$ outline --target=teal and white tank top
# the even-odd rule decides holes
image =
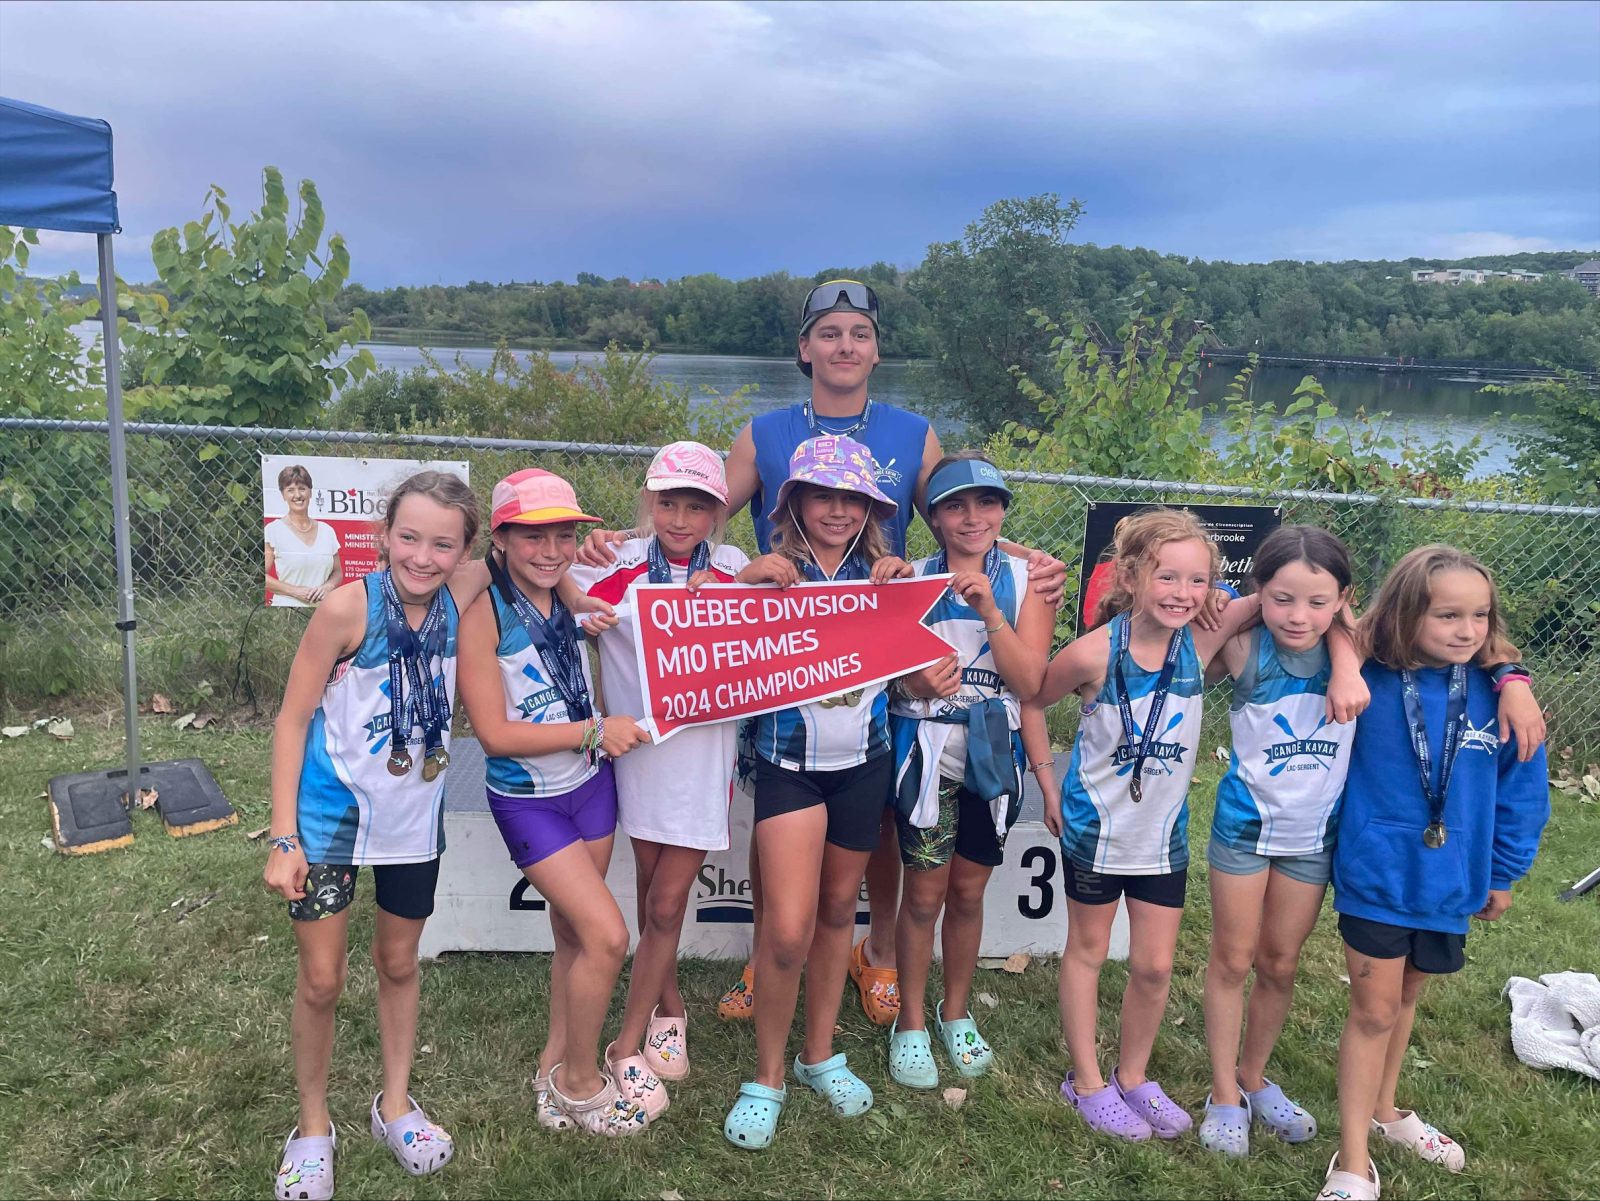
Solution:
[[[572,721],[550,667],[544,662],[516,611],[495,586],[488,589],[500,635],[496,653],[506,705],[506,720],[540,724]],[[486,758],[486,783],[488,788],[507,797],[549,797],[571,792],[599,772],[598,760],[564,749],[538,756],[522,757],[491,756]],[[581,635],[575,651],[591,699],[596,696],[587,650]]]
[[[1180,649],[1169,692],[1142,776],[1142,801],[1134,803],[1127,782],[1133,766],[1133,749],[1127,745],[1118,705],[1115,663],[1120,626],[1130,621],[1126,613],[1112,619],[1105,683],[1093,702],[1084,705],[1069,768],[1062,781],[1063,851],[1078,867],[1107,874],[1158,875],[1176,871],[1188,866],[1187,798],[1200,738],[1203,672],[1189,628],[1182,629]],[[1160,671],[1146,671],[1129,654],[1122,663],[1136,736],[1142,739]]]
[[[338,663],[308,728],[297,802],[297,821],[301,844],[309,862],[360,865],[424,862],[437,857],[444,849],[442,817],[446,769],[430,782],[422,777],[424,736],[419,725],[405,739],[412,751],[413,767],[404,776],[392,776],[387,769],[391,714],[387,618],[381,585],[382,571],[364,576],[367,609],[365,634],[354,655]],[[444,657],[429,666],[454,708],[459,616],[447,588],[442,593],[446,619]],[[451,742],[448,722],[442,735],[447,753]]]
[[[1324,713],[1331,668],[1324,644],[1308,652],[1282,652],[1265,626],[1254,629],[1245,668],[1235,680],[1230,715],[1233,742],[1230,767],[1218,786],[1212,836],[1229,847],[1265,856],[1300,856],[1332,849],[1355,723],[1333,723]]]

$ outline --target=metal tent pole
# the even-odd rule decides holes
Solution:
[[[137,805],[140,776],[140,757],[136,678],[134,596],[131,556],[131,530],[117,316],[117,295],[111,233],[98,234],[99,279],[112,479],[115,547],[117,562],[118,598],[117,629],[121,632],[127,768],[127,793],[130,805]]]

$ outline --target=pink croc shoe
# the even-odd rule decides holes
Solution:
[[[647,1063],[657,1076],[664,1080],[675,1081],[685,1079],[689,1074],[686,1032],[687,1016],[660,1016],[658,1010],[653,1010],[646,1029],[643,1052]]]
[[[664,1084],[651,1070],[644,1056],[639,1053],[617,1058],[617,1045],[613,1042],[606,1047],[604,1057],[607,1071],[616,1083],[623,1097],[639,1105],[651,1122],[665,1113],[671,1102]]]
[[[576,1129],[585,1133],[607,1137],[624,1137],[642,1133],[648,1126],[649,1118],[644,1109],[621,1092],[613,1079],[602,1070],[602,1089],[588,1099],[574,1099],[565,1095],[557,1082],[557,1074],[563,1065],[557,1064],[552,1067],[549,1077],[549,1090],[553,1103],[572,1123]]]
[[[379,1108],[382,1093],[374,1097],[371,1108],[371,1132],[375,1140],[386,1145],[407,1173],[413,1176],[428,1175],[441,1169],[453,1158],[453,1142],[449,1134],[432,1122],[411,1097],[406,1098],[411,1107],[402,1117],[386,1123],[381,1118]]]
[[[550,1094],[550,1085],[548,1076],[535,1076],[532,1081],[535,1092],[535,1110],[537,1124],[542,1128],[557,1132],[567,1131],[574,1128],[574,1124],[555,1103]]]

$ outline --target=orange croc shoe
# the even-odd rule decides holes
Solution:
[[[871,1021],[880,1026],[889,1026],[897,1020],[900,1009],[897,969],[871,966],[866,959],[866,938],[854,945],[851,954],[849,968],[850,977],[858,986],[864,1011]]]
[[[718,1002],[717,1009],[718,1017],[724,1020],[753,1020],[755,999],[754,988],[753,965],[747,962],[744,966],[739,982],[722,995]]]

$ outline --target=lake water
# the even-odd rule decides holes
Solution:
[[[1501,413],[1527,412],[1531,406],[1523,399],[1482,392],[1483,383],[1419,373],[1396,374],[1373,371],[1325,369],[1317,375],[1340,414],[1352,414],[1359,408],[1392,414],[1387,430],[1397,441],[1408,435],[1431,444],[1462,445],[1476,434],[1488,451],[1473,474],[1488,475],[1509,469],[1512,450]],[[706,387],[725,397],[746,384],[755,386],[749,405],[756,412],[806,400],[811,386],[790,359],[662,353],[653,360],[652,370],[661,378],[689,387],[697,393]],[[902,362],[884,362],[873,373],[872,395],[879,400],[915,410],[920,402],[911,366]],[[1306,372],[1298,368],[1262,367],[1254,378],[1254,398],[1284,408]],[[404,372],[423,363],[421,351],[415,346],[367,343],[380,367]],[[1218,404],[1240,364],[1230,363],[1208,367],[1200,382],[1200,401]],[[492,348],[440,348],[434,356],[448,367],[458,353],[464,362],[481,369],[491,361]],[[563,369],[594,355],[589,352],[551,351],[551,360]],[[1224,440],[1219,419],[1207,421],[1215,443]],[[941,435],[951,432],[948,423],[940,423]]]

